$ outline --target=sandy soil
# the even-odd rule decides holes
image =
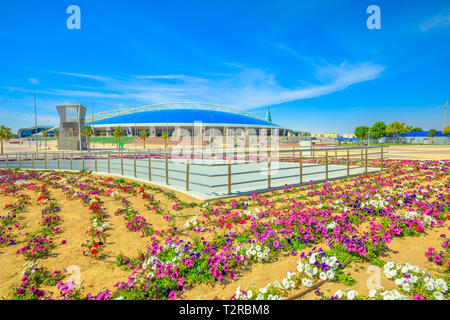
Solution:
[[[113,285],[119,281],[126,281],[130,273],[115,266],[115,257],[120,253],[130,256],[137,256],[139,250],[145,251],[151,239],[129,231],[126,227],[126,222],[123,216],[116,216],[113,212],[122,207],[121,201],[105,196],[98,197],[103,201],[109,215],[110,229],[105,247],[106,258],[95,260],[83,256],[81,247],[88,237],[85,233],[89,226],[89,210],[80,200],[67,200],[61,190],[50,189],[51,195],[57,200],[61,210],[63,232],[54,237],[56,247],[48,258],[39,259],[39,263],[51,270],[65,270],[74,265],[80,267],[83,292],[93,294],[106,289],[113,290]],[[230,299],[239,284],[243,290],[248,286],[263,287],[270,282],[282,280],[288,271],[296,271],[296,265],[299,258],[299,253],[295,256],[285,255],[270,263],[252,265],[237,272],[235,281],[212,285],[199,285],[189,288],[181,295],[180,299]],[[432,229],[419,237],[394,238],[390,245],[391,252],[382,259],[386,261],[395,260],[402,263],[407,262],[414,264],[434,274],[442,276],[443,269],[428,261],[423,254],[430,247],[438,248],[441,242],[440,235],[448,232],[448,220],[444,226]],[[21,243],[12,246],[0,248],[0,298],[8,300],[8,294],[21,283],[20,272],[25,261],[23,255],[16,255],[16,251],[25,244]],[[31,197],[31,204],[26,206],[26,210],[18,214],[20,226],[16,233],[19,240],[25,238],[26,234],[36,230],[40,227],[38,223],[43,205],[36,204],[37,193],[33,191],[22,191]],[[149,202],[121,191],[121,196],[129,200],[132,206],[136,210],[150,222],[155,230],[167,230],[172,224],[163,218],[166,214],[157,214],[144,207]],[[345,270],[357,281],[353,288],[367,294],[368,264],[352,262]],[[201,214],[200,208],[184,208],[176,213],[175,223],[180,228],[189,217]],[[164,211],[168,211],[176,203],[163,192],[153,192],[155,200],[159,201]],[[319,289],[329,295],[339,289],[348,288],[342,284],[327,282]],[[14,202],[14,198],[0,195],[0,211],[7,204]],[[199,202],[189,196],[174,192],[176,196],[186,202]],[[382,285],[387,289],[392,289],[396,286],[382,275]],[[331,185],[351,189],[350,184],[345,181],[336,181]],[[262,195],[275,202],[281,191]],[[312,291],[301,299],[320,299]],[[106,176],[92,176],[92,179],[98,182],[105,180]],[[281,202],[276,204],[279,210],[286,208],[287,204]],[[285,194],[284,198],[299,196],[299,194]],[[192,238],[183,234],[181,238],[187,240]],[[437,183],[429,182],[420,181],[424,185]],[[311,197],[310,201],[321,200],[317,197]],[[302,252],[309,252],[312,248],[307,248]],[[211,235],[201,234],[208,239]],[[57,288],[47,288],[55,292]],[[64,239],[67,244],[61,244]]]

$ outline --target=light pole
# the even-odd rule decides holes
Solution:
[[[92,124],[93,140],[93,148],[95,151],[95,133],[94,118],[94,101],[92,101]]]
[[[448,102],[447,100],[446,105],[443,106],[444,110],[444,121],[443,130],[445,129],[446,123],[446,110],[448,106]]]
[[[35,135],[36,151],[36,153],[38,153],[38,149],[37,132],[37,119],[36,102],[36,93],[34,93],[34,103],[35,119],[35,131],[34,129]]]

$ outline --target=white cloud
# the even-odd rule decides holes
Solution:
[[[39,80],[35,78],[29,78],[29,82],[35,85],[39,85]]]
[[[277,75],[266,70],[255,68],[248,68],[241,65],[229,65],[235,72],[222,75],[199,77],[187,75],[134,75],[122,76],[114,78],[97,75],[79,74],[64,72],[54,72],[60,75],[90,79],[94,79],[100,82],[98,87],[91,85],[84,90],[80,88],[84,83],[77,83],[77,89],[64,88],[42,89],[37,94],[64,97],[81,100],[94,99],[100,104],[113,106],[122,103],[126,105],[143,105],[161,103],[186,101],[195,102],[207,102],[233,106],[242,109],[248,109],[317,97],[345,89],[352,85],[377,78],[383,71],[385,67],[367,62],[353,64],[346,62],[337,65],[328,64],[319,66],[314,65],[315,70],[311,77],[312,81],[297,87],[287,87],[280,84],[277,80]],[[28,93],[35,92],[29,89],[10,87],[6,89]]]
[[[433,17],[431,17],[423,21],[420,25],[420,29],[425,32],[430,30],[432,29],[441,28],[445,28],[450,26],[450,12],[446,13],[441,13]]]

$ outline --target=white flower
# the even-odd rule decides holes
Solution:
[[[344,293],[340,290],[337,290],[334,295],[335,296],[339,299],[342,298],[343,294]]]
[[[307,278],[303,278],[302,281],[303,286],[307,287],[311,287],[313,286],[313,282],[312,280]]]
[[[402,286],[402,289],[408,292],[412,289],[411,288],[409,284],[408,283],[404,283]]]
[[[376,289],[372,289],[369,291],[369,295],[367,295],[371,298],[374,298],[376,296],[377,292],[377,291]]]
[[[328,270],[326,274],[328,279],[332,280],[333,279],[334,279],[335,274],[332,270]]]
[[[439,291],[435,291],[433,294],[434,298],[437,300],[443,300],[444,298],[443,294]]]
[[[321,272],[319,275],[319,278],[322,280],[327,280],[327,276],[325,272]]]
[[[358,295],[358,292],[354,290],[349,290],[346,295],[347,297],[347,299],[352,300]]]

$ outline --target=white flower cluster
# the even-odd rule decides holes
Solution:
[[[253,213],[251,210],[245,210],[244,213],[247,217],[258,219],[259,217],[259,213],[262,211],[258,208],[255,208]]]
[[[259,262],[264,261],[268,261],[269,257],[270,248],[266,246],[262,249],[261,245],[252,243],[246,250],[245,253],[250,259],[255,260]]]
[[[339,199],[338,199],[334,201],[334,204],[331,204],[330,207],[331,208],[335,210],[341,210],[345,212],[350,211],[350,210],[347,206],[343,205],[342,206],[343,201]]]
[[[368,207],[369,208],[374,208],[378,210],[386,207],[389,203],[386,199],[383,199],[381,195],[377,193],[374,196],[372,199],[361,203],[360,206],[362,208]]]
[[[96,231],[103,232],[108,226],[110,224],[106,221],[102,223],[99,223],[97,219],[98,218],[94,218],[92,224],[93,229]]]
[[[23,264],[23,267],[21,273],[21,277],[23,277],[24,276],[26,271],[31,270],[33,270],[30,272],[34,273],[33,269],[36,267],[41,267],[36,261],[32,260],[33,261],[28,261]]]
[[[410,298],[404,295],[403,295],[398,291],[394,289],[394,290],[387,291],[383,291],[379,293],[383,300],[411,300]],[[369,298],[370,298],[374,299],[378,293],[379,292],[375,289],[371,289],[369,292]]]
[[[186,222],[183,226],[185,229],[192,229],[194,227],[198,226],[198,217],[197,215],[193,217]]]
[[[14,184],[14,185],[19,186],[28,185],[32,183],[33,182],[26,180],[21,179],[17,180]]]
[[[301,259],[297,262],[297,271],[306,275],[306,277],[302,279],[302,285],[306,287],[312,287],[314,284],[314,279],[318,277],[321,280],[329,280],[334,279],[335,275],[335,271],[339,266],[338,259],[334,256],[325,256],[321,257],[318,252],[314,252],[304,263]],[[326,264],[330,268],[326,271],[320,271],[315,265],[317,260],[320,264]]]
[[[426,215],[421,215],[421,214],[414,211],[409,211],[407,212],[393,213],[394,216],[401,217],[412,220],[417,219],[423,218],[423,223],[428,226],[436,224],[437,222],[433,217]]]
[[[334,222],[329,223],[326,227],[327,229],[331,229],[332,230],[337,226],[339,225],[337,223],[333,221]]]
[[[359,292],[355,290],[352,289],[348,289],[344,291],[338,290],[335,292],[334,296],[338,299],[346,298],[348,300],[352,300],[359,296],[360,296]]]
[[[163,246],[163,250],[167,250],[173,248],[175,252],[176,256],[171,259],[167,261],[163,261],[159,260],[156,256],[152,256],[152,255],[146,259],[142,265],[143,270],[148,269],[150,272],[148,276],[153,278],[153,273],[150,271],[153,271],[153,265],[158,263],[159,262],[165,265],[165,264],[170,263],[175,267],[176,267],[181,263],[181,259],[183,258],[190,257],[190,250],[185,252],[183,251],[181,247],[184,246],[184,242],[178,246],[177,247],[175,243],[170,243]]]
[[[243,293],[240,288],[240,286],[237,287],[235,294],[235,299],[238,300],[249,300],[255,295],[256,295],[255,301],[256,300],[284,300],[284,298],[277,295],[271,294],[267,294],[268,289],[272,284],[269,283],[266,287],[259,289],[257,293],[255,290],[255,294],[252,290],[244,291],[247,293]]]
[[[205,208],[209,206],[209,202],[205,202],[200,205],[201,208]]]
[[[434,279],[426,272],[419,269],[419,267],[409,264],[410,263],[400,264],[392,261],[385,264],[383,273],[390,279],[395,278],[396,285],[400,287],[404,290],[408,292],[415,286],[419,285],[420,281],[418,280],[423,280],[423,288],[428,291],[433,293],[434,298],[438,300],[444,299],[444,294],[448,293],[448,287],[446,281],[440,278]],[[418,274],[419,276],[412,274],[412,272]]]

